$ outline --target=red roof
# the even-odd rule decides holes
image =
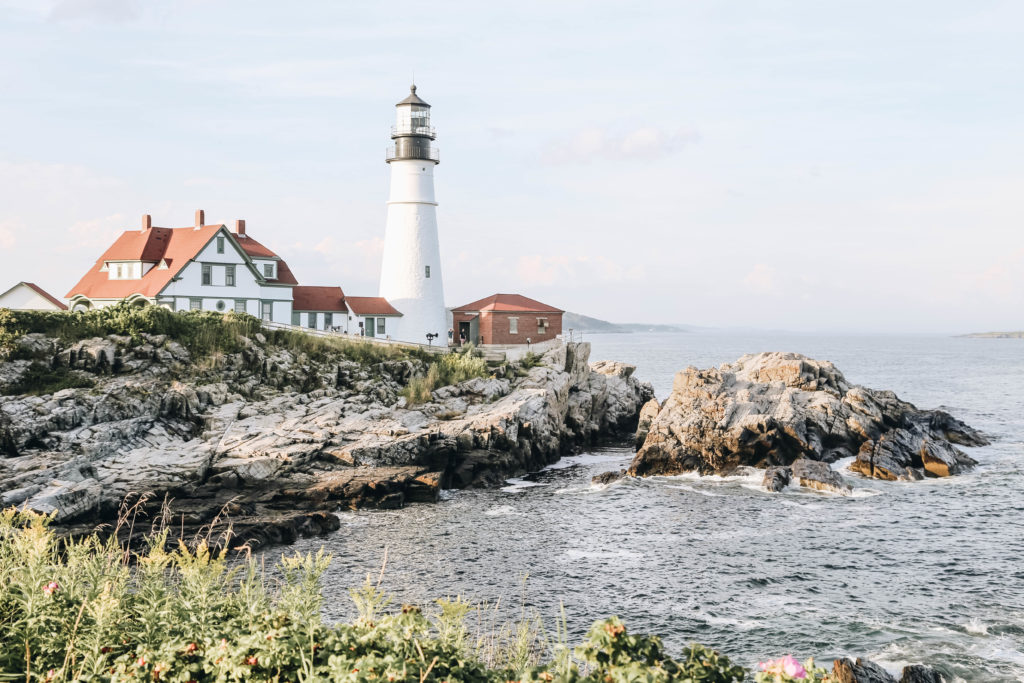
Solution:
[[[67,310],[67,306],[63,302],[51,295],[36,284],[22,281],[2,294],[6,294],[12,291],[20,285],[23,285],[28,287],[57,307],[62,310]]]
[[[171,228],[154,227],[145,231],[127,230],[103,254],[96,263],[68,293],[67,298],[82,295],[91,299],[120,299],[136,294],[153,297],[160,293],[167,285],[191,260],[195,258],[224,225],[211,224],[199,227]],[[139,279],[123,280],[110,280],[108,272],[100,270],[106,261],[141,261],[159,264],[162,260],[167,267],[154,266]],[[277,261],[277,279],[270,282],[295,285],[297,281],[285,262]],[[255,243],[255,248],[274,256],[272,252],[250,238],[245,241]]]
[[[345,301],[351,311],[357,315],[402,315],[399,311],[394,308],[384,297],[346,297]]]
[[[346,300],[341,287],[323,286],[295,286],[293,290],[293,311],[321,311],[346,312]]]
[[[461,312],[482,311],[513,312],[531,312],[564,313],[562,310],[518,294],[503,294],[499,293],[463,306],[456,307],[452,310]]]

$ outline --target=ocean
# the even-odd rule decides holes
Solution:
[[[777,495],[763,491],[756,470],[727,477],[678,476],[624,481],[603,489],[590,485],[592,475],[626,466],[633,454],[630,445],[607,445],[560,461],[542,471],[511,480],[500,490],[447,491],[438,504],[419,504],[392,511],[343,511],[341,529],[330,536],[303,540],[279,552],[310,551],[325,546],[335,557],[324,581],[327,617],[340,619],[353,615],[347,591],[371,573],[376,581],[386,554],[382,586],[400,603],[421,603],[446,595],[506,605],[513,617],[523,608],[537,611],[552,629],[563,608],[571,642],[578,642],[594,620],[618,614],[631,631],[660,634],[672,653],[694,640],[722,651],[745,665],[785,654],[827,662],[836,656],[867,657],[894,671],[909,663],[927,663],[954,681],[1024,681],[1024,340],[877,336],[826,336],[700,332],[673,334],[586,335],[593,348],[591,360],[612,359],[635,363],[638,376],[652,383],[660,400],[670,393],[673,374],[686,366],[711,367],[757,351],[793,351],[834,362],[850,382],[892,391],[921,408],[942,408],[984,432],[993,445],[966,450],[981,464],[965,476],[916,482],[876,482],[845,472],[856,495],[843,497],[791,488]]]

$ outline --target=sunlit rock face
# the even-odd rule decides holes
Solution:
[[[669,475],[692,471],[723,474],[742,466],[760,467],[789,466],[802,459],[832,463],[844,458],[855,458],[849,469],[879,479],[919,479],[925,476],[951,476],[977,464],[955,445],[976,446],[988,443],[981,434],[943,411],[920,410],[891,393],[850,384],[831,362],[814,360],[798,354],[773,352],[745,355],[736,362],[709,369],[686,368],[676,375],[672,392],[649,425],[642,444],[627,473],[634,476]],[[813,468],[802,467],[805,485],[841,489],[842,483]],[[768,481],[775,489],[784,486],[782,473]]]

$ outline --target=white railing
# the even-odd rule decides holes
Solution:
[[[262,326],[268,329],[284,330],[317,336],[343,339],[352,342],[420,349],[421,350],[441,354],[446,353],[450,350],[444,345],[432,345],[401,341],[378,337],[371,337],[345,333],[340,331],[319,330],[301,326],[262,320]]]

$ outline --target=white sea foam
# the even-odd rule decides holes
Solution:
[[[556,470],[566,469],[577,466],[613,462],[628,461],[629,457],[625,456],[621,453],[584,453],[584,454],[562,457],[557,461],[543,468],[541,471]]]
[[[988,628],[978,617],[974,617],[962,625],[966,632],[977,635],[988,635]]]
[[[488,516],[525,516],[525,513],[522,512],[510,505],[504,505],[491,508],[485,511],[484,514]]]
[[[500,490],[506,492],[517,492],[529,488],[546,485],[542,483],[525,480],[518,478],[511,478],[506,480],[507,486],[501,488]]]
[[[724,494],[716,493],[703,489],[699,487],[682,484],[669,486],[666,488],[684,490],[710,497],[723,497]]]

